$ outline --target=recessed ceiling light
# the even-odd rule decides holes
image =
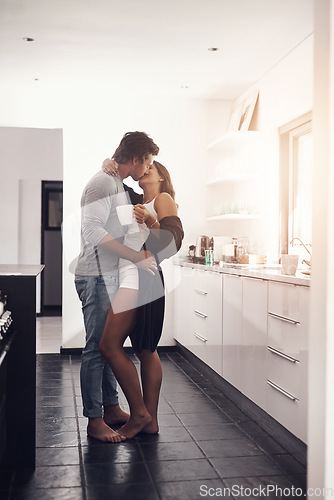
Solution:
[[[207,49],[210,51],[214,51],[212,52],[217,51],[220,49],[217,47],[211,47]]]
[[[33,38],[29,37],[23,37],[23,40],[28,42],[32,42],[35,40]]]

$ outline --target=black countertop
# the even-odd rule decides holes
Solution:
[[[0,264],[0,276],[38,276],[44,268],[46,266],[40,264],[32,265],[9,264]]]

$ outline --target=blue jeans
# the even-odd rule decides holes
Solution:
[[[99,350],[99,344],[111,302],[118,289],[118,270],[114,275],[98,276],[75,276],[75,286],[81,302],[86,333],[86,344],[82,353],[80,377],[81,389],[83,404],[83,415],[92,418],[98,418],[103,416],[103,407],[118,404],[117,382],[113,373],[108,363],[102,356]]]

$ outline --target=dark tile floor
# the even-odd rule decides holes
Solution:
[[[0,498],[5,500],[50,500],[110,500],[197,499],[205,497],[256,498],[263,496],[271,498],[288,498],[293,496],[294,488],[305,488],[306,478],[306,468],[289,454],[262,429],[253,422],[177,353],[161,353],[164,374],[159,414],[160,434],[155,436],[140,435],[121,444],[103,444],[86,436],[86,420],[82,415],[79,381],[80,356],[73,356],[40,354],[37,358],[37,447],[36,454],[37,466],[34,473],[10,473],[2,471],[0,477]],[[124,396],[121,394],[121,405],[126,408]]]

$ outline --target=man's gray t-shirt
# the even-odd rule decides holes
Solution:
[[[98,243],[108,234],[122,243],[124,235],[128,227],[121,225],[117,216],[116,206],[130,203],[127,194],[124,190],[122,180],[119,176],[114,177],[100,171],[90,180],[84,189],[81,200],[81,250],[78,259],[75,274],[84,276],[100,274],[98,263],[99,263],[102,274],[113,273],[118,270],[118,258],[110,253],[102,251],[101,248],[97,248]]]

